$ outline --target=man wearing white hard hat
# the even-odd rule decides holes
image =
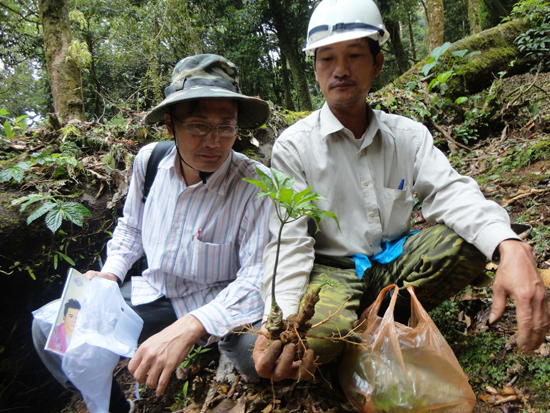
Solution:
[[[486,200],[473,179],[459,175],[450,165],[444,154],[434,147],[432,137],[426,127],[407,118],[374,110],[365,101],[373,80],[380,74],[385,59],[379,48],[389,38],[378,9],[372,0],[323,0],[314,11],[309,24],[305,53],[315,56],[314,71],[326,101],[322,108],[284,131],[273,147],[272,166],[295,178],[295,189],[299,191],[311,186],[328,200],[321,207],[335,213],[339,220],[341,232],[332,220],[320,223],[321,231],[316,233],[308,218],[302,218],[284,227],[277,272],[276,297],[285,318],[298,311],[301,298],[319,282],[320,274],[330,272],[330,277],[339,283],[339,287],[322,292],[312,324],[317,323],[338,310],[341,304],[350,299],[331,321],[310,331],[310,335],[329,337],[334,333],[344,335],[348,333],[363,310],[371,304],[385,286],[396,283],[399,287],[394,319],[406,324],[410,314],[410,298],[405,289],[411,284],[426,310],[432,309],[470,284],[486,283],[483,271],[487,258],[500,261],[493,290],[494,298],[490,322],[494,322],[503,314],[507,296],[515,300],[519,324],[518,344],[524,351],[533,351],[543,342],[549,325],[548,297],[529,247],[511,229],[507,212],[492,201]],[[302,361],[294,362],[294,345],[290,344],[281,349],[281,342],[275,342],[265,351],[266,339],[259,335],[254,352],[256,368],[260,376],[280,380],[286,378],[311,379],[316,364],[328,363],[344,350],[344,342],[308,338],[309,348]],[[276,245],[273,241],[265,249],[262,295],[266,303],[270,303],[271,285]],[[414,205],[413,192],[417,193],[423,204],[423,216],[438,224],[423,231],[410,232],[410,216]],[[272,215],[270,229],[274,234],[278,229],[277,218]],[[269,311],[269,304],[264,312],[264,321]],[[390,297],[384,299],[386,307]]]

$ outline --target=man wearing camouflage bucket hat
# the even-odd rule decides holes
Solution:
[[[206,345],[220,340],[220,347],[240,371],[249,375],[256,375],[251,355],[256,336],[248,334],[231,334],[238,327],[261,320],[264,305],[259,292],[259,285],[263,271],[262,260],[263,251],[269,240],[268,220],[270,204],[266,197],[257,199],[257,188],[244,182],[242,178],[259,179],[254,168],[270,173],[264,166],[231,149],[239,128],[252,129],[262,126],[271,114],[268,103],[260,99],[243,95],[239,90],[237,66],[221,56],[203,54],[182,59],[175,67],[170,85],[165,90],[165,99],[147,114],[145,123],[165,122],[170,135],[174,137],[175,145],[159,163],[157,173],[148,195],[144,198],[144,184],[147,165],[156,143],[150,144],[141,149],[135,158],[132,178],[122,217],[118,222],[107,250],[108,257],[101,271],[87,271],[87,278],[102,277],[119,283],[123,297],[145,322],[140,338],[143,342],[127,367],[138,381],[158,390],[157,396],[162,395],[173,372],[186,357],[194,344]],[[61,370],[58,356],[42,351],[38,329],[33,325],[35,347],[48,368],[66,388],[75,389]],[[113,377],[109,412],[114,413],[136,411],[135,405],[126,399],[117,382]],[[127,272],[145,252],[149,267],[129,283],[124,283]]]

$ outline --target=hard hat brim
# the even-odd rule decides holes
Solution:
[[[340,33],[333,34],[317,41],[306,47],[301,50],[305,52],[309,55],[313,55],[315,50],[328,45],[342,42],[366,37],[372,38],[373,40],[377,40],[381,46],[389,37],[389,33],[385,30],[384,36],[380,36],[379,32],[375,30],[351,30]]]

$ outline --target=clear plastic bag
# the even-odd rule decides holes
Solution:
[[[62,369],[70,380],[81,393],[87,406],[91,413],[108,413],[113,371],[120,357],[132,357],[137,349],[137,341],[143,325],[143,321],[126,303],[122,297],[117,283],[95,276],[87,287],[86,294],[70,343],[63,357]]]
[[[55,322],[59,308],[61,304],[61,299],[57,299],[50,302],[38,309],[32,312],[33,317],[37,321],[40,328],[45,337],[48,337],[52,326]]]
[[[363,341],[361,346],[357,346],[346,353],[339,369],[340,383],[349,400],[358,411],[366,413],[390,412],[395,413],[420,413],[424,412],[453,413],[471,413],[477,400],[453,352],[435,325],[416,297],[412,287],[407,287],[411,297],[412,316],[408,327],[394,321],[393,312],[397,296],[397,286],[393,285],[385,288],[374,303],[363,313],[358,323]],[[391,302],[383,318],[377,315],[385,292],[395,287]]]

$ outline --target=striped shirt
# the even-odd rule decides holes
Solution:
[[[132,277],[132,304],[137,305],[151,302],[163,296],[170,298],[177,318],[190,314],[197,318],[211,336],[222,337],[234,328],[260,319],[264,306],[259,290],[263,272],[262,255],[270,237],[268,226],[270,203],[267,197],[257,198],[258,187],[242,181],[243,177],[258,179],[255,166],[269,173],[264,166],[232,150],[222,166],[203,183],[187,186],[177,165],[177,155],[175,147],[159,164],[158,171],[146,202],[142,203],[144,182],[147,163],[155,144],[150,144],[141,149],[135,159],[133,174],[123,212],[107,248],[108,257],[102,271],[114,274],[123,281],[131,267],[145,252],[149,268],[139,277]]]

